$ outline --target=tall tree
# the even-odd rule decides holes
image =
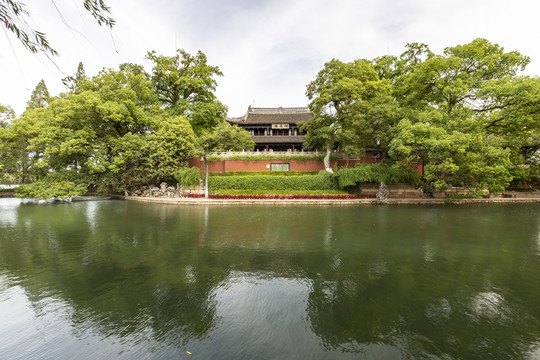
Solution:
[[[27,109],[43,108],[47,107],[48,103],[49,103],[50,97],[47,87],[43,79],[36,85],[36,86],[32,93],[30,98],[27,104]]]
[[[86,80],[85,72],[83,63],[79,62],[77,70],[75,75],[73,76],[69,76],[65,78],[62,79],[62,82],[69,92],[72,92],[76,94],[80,93],[80,88],[82,85],[82,81]]]
[[[121,66],[122,70],[104,70],[91,79],[80,82],[80,93],[70,93],[53,101],[46,109],[33,109],[43,111],[38,133],[29,140],[28,150],[39,153],[39,166],[47,170],[45,179],[34,186],[21,188],[22,195],[39,197],[51,195],[49,188],[54,188],[57,196],[70,196],[85,189],[90,184],[98,184],[101,192],[124,190],[135,182],[147,182],[153,179],[167,180],[173,178],[176,171],[186,163],[188,157],[194,154],[196,141],[189,122],[181,116],[172,116],[160,107],[147,74],[142,73],[132,66]]]
[[[189,120],[199,146],[198,151],[205,163],[206,175],[205,197],[208,197],[208,164],[206,159],[208,154],[216,151],[253,149],[254,143],[248,132],[235,126],[231,126],[225,121],[227,109],[215,96],[217,84],[215,77],[223,75],[219,67],[209,65],[205,54],[200,51],[194,56],[183,50],[177,50],[176,54],[171,57],[157,55],[155,51],[148,52],[147,59],[153,61],[152,82],[156,93],[161,103],[170,114],[183,116]]]
[[[519,71],[523,70],[530,59],[516,52],[505,52],[503,48],[484,39],[477,39],[468,44],[446,48],[441,56],[434,54],[424,45],[411,44],[401,57],[385,57],[374,60],[375,68],[393,82],[395,98],[400,103],[403,118],[397,127],[390,145],[390,154],[395,160],[409,162],[420,158],[426,165],[426,179],[440,189],[448,184],[489,189],[493,191],[501,191],[512,179],[511,173],[513,153],[521,152],[521,145],[529,143],[540,122],[538,80],[518,76]]]
[[[17,182],[24,183],[30,180],[33,181],[37,180],[47,172],[40,165],[40,159],[44,149],[40,147],[31,148],[31,143],[37,136],[43,126],[47,113],[46,109],[39,108],[27,109],[21,117],[13,120],[6,128],[0,128],[0,163],[3,164],[3,171],[9,174],[10,177]]]
[[[13,109],[9,105],[5,106],[1,104],[0,105],[0,128],[6,128],[11,122],[11,121],[15,119],[15,113]]]
[[[176,55],[170,57],[162,55],[157,55],[155,51],[148,52],[146,58],[154,62],[152,74],[152,80],[156,94],[161,102],[172,114],[185,116],[190,122],[196,135],[198,135],[211,128],[215,128],[225,120],[227,109],[222,103],[218,101],[215,95],[217,84],[215,77],[223,75],[219,67],[209,65],[205,54],[200,51],[194,56],[183,50],[177,50]]]
[[[332,172],[330,165],[330,157],[334,147],[338,146],[351,152],[357,152],[366,146],[376,146],[386,139],[385,135],[389,129],[389,121],[393,121],[396,109],[391,96],[392,91],[390,82],[385,79],[380,79],[374,68],[365,60],[356,60],[347,64],[335,59],[326,64],[318,74],[315,80],[308,85],[306,95],[310,101],[309,108],[314,113],[313,117],[302,125],[302,129],[307,132],[304,143],[309,146],[323,146],[327,151],[324,160],[326,170]]]

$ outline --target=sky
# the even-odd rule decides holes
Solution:
[[[195,54],[199,49],[207,55],[209,64],[220,67],[225,76],[218,78],[217,98],[227,106],[231,117],[243,116],[250,105],[257,107],[292,107],[307,106],[306,87],[329,60],[335,58],[345,62],[361,58],[372,59],[378,56],[402,54],[407,43],[426,43],[434,53],[441,53],[445,47],[468,43],[480,37],[502,46],[507,51],[518,51],[532,59],[524,74],[534,76],[540,75],[540,33],[537,20],[540,2],[533,0],[444,0],[140,0],[106,0],[116,24],[113,29],[99,26],[84,8],[82,0],[23,0],[30,14],[29,25],[45,33],[50,43],[60,54],[51,60],[42,54],[35,55],[27,51],[6,31],[0,32],[0,104],[12,106],[19,116],[24,110],[32,91],[42,78],[53,96],[65,91],[61,79],[75,73],[79,62],[83,62],[87,76],[94,76],[103,68],[118,68],[119,64],[126,62],[141,64],[150,72],[153,64],[144,58],[147,51],[154,50],[159,54],[172,56],[177,48]]]

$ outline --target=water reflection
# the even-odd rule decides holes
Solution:
[[[0,206],[0,212],[16,220],[0,223],[0,320],[2,324],[0,352],[19,359],[42,353],[47,357],[124,358],[152,358],[177,357],[189,350],[195,358],[390,358],[526,358],[538,351],[540,308],[538,279],[538,206],[444,207],[295,208],[291,207],[181,207],[109,201],[84,204]],[[24,336],[9,336],[20,331]]]
[[[95,231],[97,226],[99,225],[96,220],[99,210],[99,204],[100,203],[91,201],[83,205],[86,210],[86,219],[91,230],[93,232]]]
[[[2,199],[2,206],[0,206],[0,227],[9,227],[17,225],[17,213],[16,209],[17,209],[20,203],[20,199],[10,198]]]

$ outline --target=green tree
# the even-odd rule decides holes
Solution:
[[[44,120],[47,115],[46,109],[40,108],[26,110],[22,117],[15,119],[5,128],[0,128],[0,162],[3,166],[3,171],[9,175],[11,179],[17,182],[24,183],[30,180],[36,180],[44,176],[44,169],[39,166],[39,162],[43,149],[39,147],[32,148],[30,145],[32,140],[36,137],[42,127]]]
[[[390,82],[385,79],[381,79],[373,67],[365,60],[356,60],[347,64],[335,59],[326,64],[318,74],[315,80],[308,85],[306,94],[310,100],[309,107],[315,115],[301,126],[307,133],[304,144],[308,147],[323,146],[326,150],[326,155],[324,161],[326,170],[332,172],[330,165],[330,157],[335,145],[348,152],[357,153],[367,146],[376,146],[386,139],[392,121],[396,121],[395,116],[397,108],[393,105],[391,94],[392,90]]]
[[[157,131],[149,135],[147,143],[148,159],[151,165],[151,176],[160,178],[169,179],[188,163],[189,158],[196,154],[196,140],[192,129],[189,123],[184,117],[178,116],[165,116],[159,123]]]
[[[251,150],[254,148],[255,144],[248,132],[235,125],[232,126],[225,122],[212,131],[208,131],[198,137],[199,153],[205,164],[205,197],[208,197],[208,180],[209,174],[207,157],[209,153],[215,152],[233,150],[231,151]]]
[[[217,84],[215,77],[223,75],[219,67],[209,65],[205,54],[200,51],[196,55],[192,55],[182,50],[177,50],[176,55],[171,57],[157,55],[155,51],[148,52],[146,57],[154,63],[152,74],[152,80],[156,94],[161,103],[168,109],[171,114],[185,116],[192,125],[194,132],[198,135],[211,128],[215,128],[225,120],[227,109],[222,103],[218,101],[215,95]]]
[[[205,162],[206,172],[206,198],[208,194],[208,165],[206,158],[209,153],[218,151],[233,150],[253,149],[254,143],[248,132],[235,126],[231,126],[225,121],[227,109],[215,96],[217,84],[215,77],[223,75],[219,67],[209,65],[205,54],[200,51],[194,56],[183,50],[177,50],[176,55],[171,57],[157,55],[155,51],[148,52],[147,59],[153,61],[154,65],[152,72],[152,81],[156,95],[161,103],[171,115],[185,117],[191,125],[199,148],[198,152]]]
[[[66,197],[92,184],[97,184],[99,192],[122,191],[135,182],[147,182],[157,179],[169,180],[195,151],[195,138],[189,122],[183,117],[171,115],[160,107],[147,74],[138,71],[136,66],[121,65],[122,70],[103,69],[97,76],[79,83],[79,93],[72,92],[51,102],[47,109],[41,109],[41,121],[37,134],[29,139],[28,151],[40,154],[37,166],[47,170],[47,177],[41,183],[54,184]],[[45,186],[38,184],[31,189],[34,196],[42,197],[50,195]],[[30,193],[23,187],[20,192],[24,194]]]
[[[47,107],[50,100],[50,96],[46,85],[43,78],[36,86],[32,93],[30,98],[27,104],[27,109],[43,108]]]
[[[76,94],[80,93],[80,88],[82,81],[86,80],[85,72],[83,63],[79,62],[77,70],[75,75],[73,76],[69,76],[65,78],[62,79],[62,82],[69,92],[72,92]]]
[[[477,39],[468,44],[446,48],[441,56],[433,53],[424,45],[411,44],[401,57],[384,57],[373,60],[374,66],[380,75],[392,81],[396,101],[400,104],[402,120],[395,128],[389,147],[389,153],[395,161],[406,163],[420,159],[426,166],[426,180],[441,189],[449,184],[500,191],[512,181],[511,168],[516,165],[512,160],[519,158],[512,155],[521,151],[521,146],[530,142],[535,131],[540,125],[536,102],[538,98],[538,80],[517,76],[529,62],[528,58],[516,52],[505,52],[503,48],[484,39]]]
[[[3,181],[7,173],[7,169],[5,169],[5,165],[6,159],[11,154],[10,150],[5,141],[6,133],[11,124],[12,120],[16,117],[13,109],[9,106],[5,106],[0,104],[0,181]]]
[[[4,128],[8,127],[11,122],[15,119],[15,113],[12,107],[8,106],[3,106],[5,105],[0,104],[0,128]]]

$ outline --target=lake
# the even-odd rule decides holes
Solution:
[[[23,204],[17,199],[0,199],[0,359],[445,359],[540,359],[540,204],[504,204],[421,206],[216,206],[181,206],[114,201],[49,204]]]

